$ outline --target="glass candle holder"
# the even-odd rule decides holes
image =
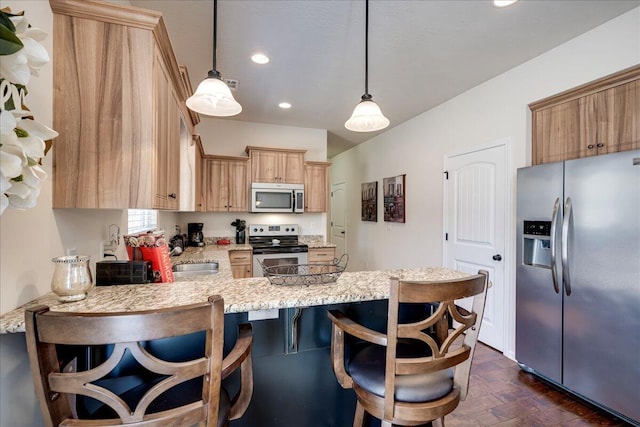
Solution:
[[[87,294],[93,285],[92,275],[89,266],[90,256],[80,255],[75,255],[71,256],[65,256],[53,258],[54,270],[51,286],[52,291],[57,295],[59,301],[64,302],[70,302],[79,301],[86,298]]]

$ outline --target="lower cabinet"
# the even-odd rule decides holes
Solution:
[[[234,279],[247,278],[252,278],[252,254],[251,250],[233,250],[229,251],[229,255],[232,273]]]
[[[324,247],[322,248],[310,248],[308,255],[308,262],[311,264],[324,264],[332,262],[335,258],[335,247]]]
[[[378,300],[359,303],[317,306],[302,308],[279,309],[279,318],[252,321],[254,339],[253,356],[254,389],[250,404],[243,417],[230,423],[234,427],[279,427],[286,426],[305,427],[352,426],[356,405],[355,392],[351,389],[343,389],[338,383],[332,369],[330,348],[331,342],[331,323],[327,316],[327,310],[338,309],[354,320],[376,330],[386,330],[387,300]],[[237,325],[249,321],[247,312],[225,314],[225,354],[231,349],[235,341]],[[235,390],[240,377],[231,375],[225,382],[225,388],[229,391]],[[380,426],[380,421],[368,416],[365,425],[369,427]],[[348,346],[356,344],[352,341],[347,341]]]

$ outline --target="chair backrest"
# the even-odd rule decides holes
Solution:
[[[100,313],[79,313],[53,312],[43,305],[26,310],[26,334],[28,351],[37,395],[46,424],[54,427],[66,419],[75,419],[76,413],[73,403],[76,396],[87,396],[111,408],[119,418],[112,417],[110,425],[153,426],[206,424],[216,425],[218,417],[218,404],[220,396],[224,321],[224,304],[221,296],[211,296],[207,302],[161,310],[134,312]],[[155,376],[153,385],[145,389],[135,407],[131,407],[115,393],[104,386],[104,379],[118,364],[128,351],[146,371]],[[143,343],[148,341],[191,334],[203,330],[206,336],[204,356],[178,364],[159,359],[146,350]],[[66,346],[98,346],[113,344],[113,351],[107,360],[95,368],[80,372],[64,368],[68,361],[62,360],[60,349]],[[153,401],[162,395],[162,399],[171,394],[174,387],[187,384],[191,379],[202,384],[199,400],[156,412],[152,410],[159,405]],[[93,425],[87,421],[84,425]]]
[[[478,274],[461,279],[428,282],[402,281],[396,278],[391,278],[388,321],[385,378],[385,414],[390,417],[393,413],[395,382],[396,375],[405,375],[429,373],[455,367],[454,387],[459,387],[461,400],[466,398],[471,362],[483,315],[488,285],[488,272],[480,270]],[[418,321],[412,319],[412,323],[399,323],[400,303],[438,303],[430,316]],[[428,345],[432,355],[423,357],[402,358],[396,357],[398,340],[419,340]],[[473,297],[471,312],[457,305],[455,301],[469,297]],[[431,329],[436,331],[435,338],[427,332]]]

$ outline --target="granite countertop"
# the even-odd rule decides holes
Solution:
[[[273,285],[265,278],[232,279],[228,250],[251,250],[249,245],[212,245],[202,248],[189,248],[181,256],[172,258],[172,264],[218,261],[220,271],[215,275],[187,277],[173,283],[134,285],[104,286],[95,287],[86,299],[71,303],[60,303],[51,292],[5,314],[0,317],[0,333],[24,332],[24,307],[42,304],[49,306],[52,311],[71,312],[106,312],[151,310],[206,301],[209,296],[219,294],[225,299],[225,313],[231,313],[280,308],[300,307],[384,299],[388,298],[390,277],[395,276],[405,280],[430,280],[453,279],[468,276],[464,273],[440,267],[354,272],[346,272],[334,283],[316,285],[284,286]]]

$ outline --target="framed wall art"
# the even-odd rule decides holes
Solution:
[[[384,221],[389,222],[405,223],[405,174],[393,177],[385,178],[383,180],[384,206]]]
[[[368,221],[377,222],[377,203],[378,181],[361,184],[361,217],[362,221]]]

